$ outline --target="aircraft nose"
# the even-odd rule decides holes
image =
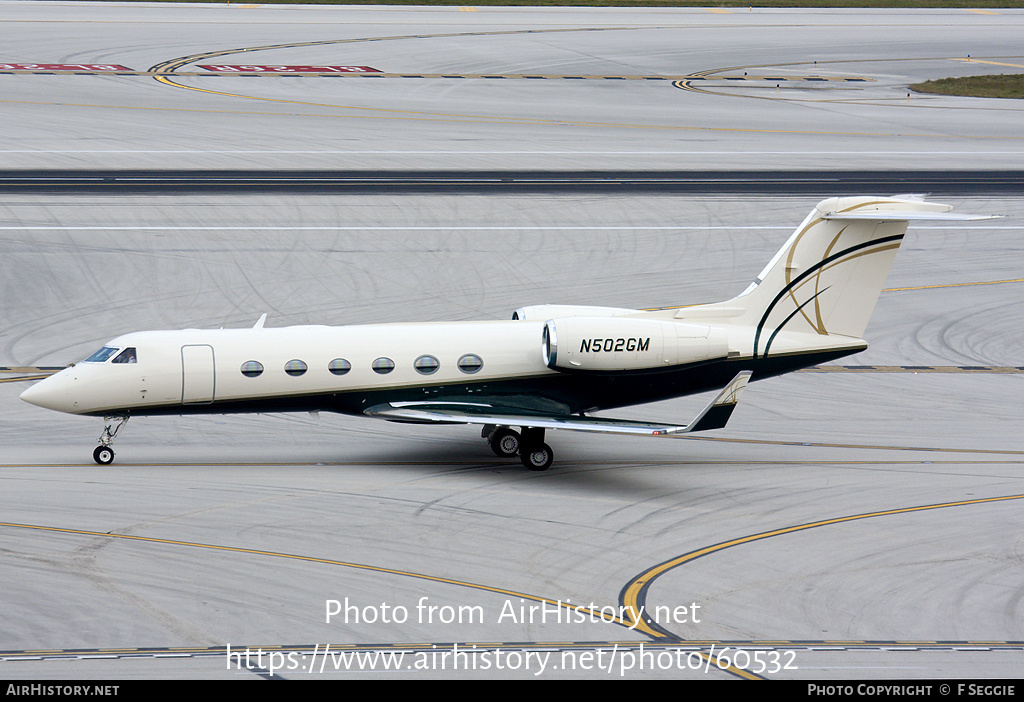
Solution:
[[[73,412],[67,386],[63,379],[55,376],[43,380],[31,386],[20,395],[21,399],[31,404],[48,409],[66,412]]]

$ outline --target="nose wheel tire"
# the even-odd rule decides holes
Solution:
[[[524,450],[521,455],[521,461],[526,468],[532,471],[545,471],[552,465],[553,459],[553,453],[551,448],[546,444],[543,443],[529,450]]]
[[[93,453],[93,457],[96,463],[103,465],[111,464],[114,458],[114,451],[109,446],[98,446]]]

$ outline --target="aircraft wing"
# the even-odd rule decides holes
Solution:
[[[458,401],[418,401],[387,403],[368,408],[364,413],[369,416],[399,422],[497,425],[653,436],[669,436],[724,427],[751,375],[751,371],[741,371],[693,421],[685,425],[677,425],[576,415],[549,414],[486,402]]]

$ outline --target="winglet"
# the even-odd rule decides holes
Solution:
[[[726,386],[719,394],[698,416],[694,421],[677,433],[687,433],[715,429],[719,429],[725,427],[735,407],[744,388],[752,375],[752,371],[740,371]]]
[[[267,313],[263,313],[253,327],[253,329],[260,329],[264,328],[264,324],[267,317]]]

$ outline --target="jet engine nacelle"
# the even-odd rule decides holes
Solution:
[[[512,319],[528,321],[545,320],[561,317],[574,317],[578,316],[593,317],[612,317],[620,315],[638,314],[640,310],[624,308],[593,306],[551,305],[535,305],[519,308],[513,312]]]
[[[603,371],[652,370],[726,357],[729,352],[726,333],[722,330],[708,325],[623,317],[566,317],[547,321],[543,333],[543,358],[548,367],[557,370]]]

